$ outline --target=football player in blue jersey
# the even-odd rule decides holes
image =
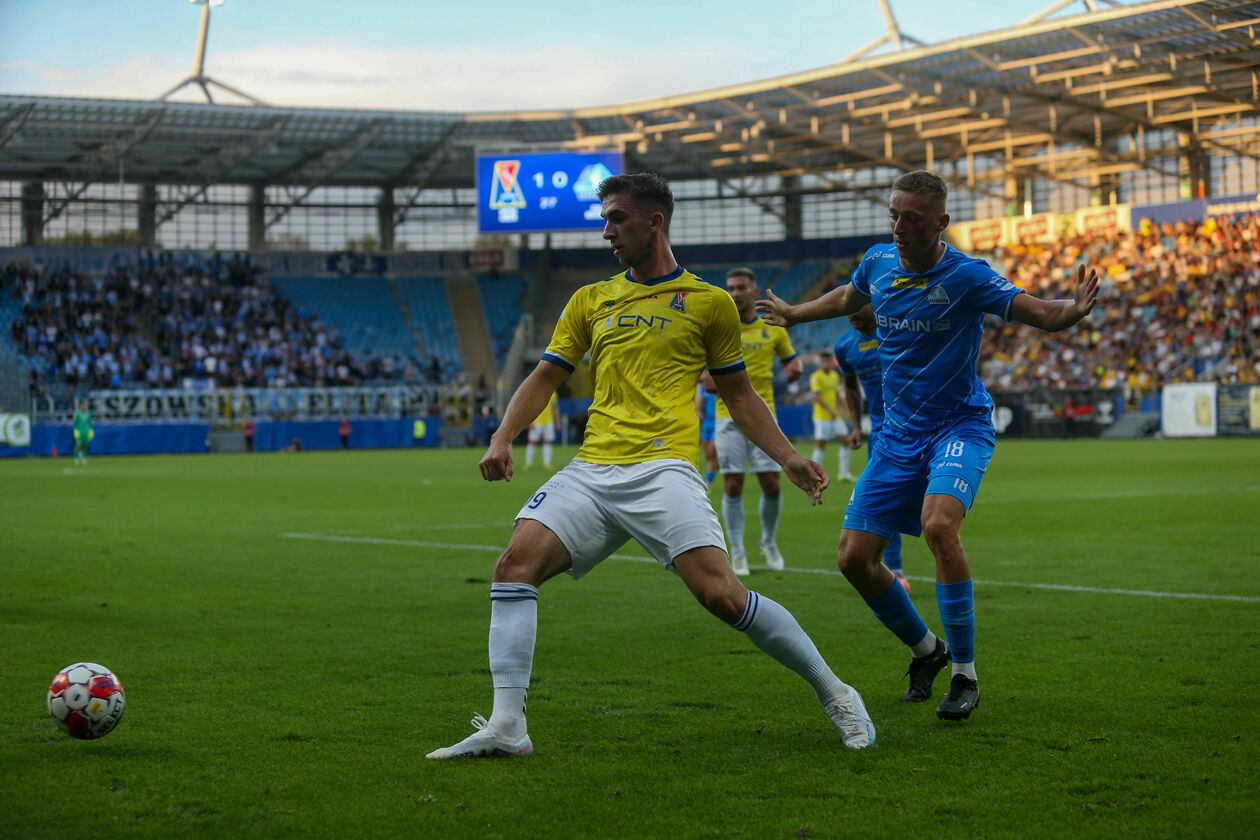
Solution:
[[[429,752],[430,759],[528,755],[534,750],[524,716],[537,630],[539,587],[560,573],[580,578],[633,538],[685,584],[699,602],[809,684],[848,747],[859,750],[875,743],[876,732],[858,692],[833,674],[810,638],[786,608],[744,587],[729,566],[722,529],[697,466],[699,423],[693,403],[701,372],[707,370],[740,428],[817,504],[830,479],[821,466],[802,457],[783,434],[746,373],[737,307],[729,294],[677,265],[667,235],[675,200],[666,182],[652,172],[609,177],[599,186],[605,237],[625,271],[577,290],[567,303],[541,361],[515,392],[479,466],[486,481],[511,480],[514,470],[511,442],[544,408],[551,394],[589,352],[594,395],[587,429],[577,457],[532,494],[518,513],[510,542],[496,564],[490,589],[489,657],[494,696],[491,718],[473,717],[474,733],[454,745]]]
[[[980,699],[974,659],[975,622],[972,572],[961,541],[962,522],[973,501],[995,446],[991,398],[976,374],[984,316],[994,315],[1054,333],[1072,327],[1090,313],[1099,297],[1098,270],[1078,265],[1072,300],[1043,300],[1021,291],[983,261],[966,256],[940,239],[949,222],[946,182],[932,172],[918,171],[902,175],[893,182],[888,208],[894,243],[870,248],[848,283],[813,301],[792,306],[772,295],[756,305],[767,322],[784,325],[849,315],[872,303],[883,370],[884,423],[845,515],[837,559],[841,571],[883,623],[912,651],[905,702],[930,700],[935,676],[952,659],[951,685],[935,713],[944,720],[966,720]],[[886,543],[897,532],[923,535],[936,561],[936,596],[947,640],[939,640],[924,624],[907,593],[880,559]]]
[[[883,422],[882,367],[879,357],[879,342],[872,305],[868,304],[849,317],[851,329],[836,340],[832,350],[840,372],[844,375],[843,387],[851,416],[856,418],[852,432],[848,435],[847,444],[853,450],[862,446],[861,404],[864,391],[870,417],[869,450],[873,451]],[[897,532],[891,535],[883,553],[883,561],[907,592],[911,592],[911,586],[903,571],[901,534]]]

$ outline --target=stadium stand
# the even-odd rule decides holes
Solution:
[[[440,364],[433,384],[459,384],[463,365],[445,281],[441,276],[402,277],[395,296],[389,277],[280,277],[270,280],[244,263],[178,267],[168,260],[132,268],[80,269],[64,264],[9,262],[0,273],[0,345],[32,380],[31,391],[65,402],[75,390],[172,386],[185,377],[210,379],[219,384],[358,384],[400,381],[430,372],[432,357]],[[1058,243],[1009,246],[984,256],[1018,284],[1041,295],[1066,296],[1073,266],[1082,261],[1104,268],[1109,290],[1092,318],[1092,329],[1048,336],[1022,326],[993,321],[987,328],[980,370],[986,385],[998,390],[1099,387],[1123,389],[1133,403],[1167,383],[1210,380],[1226,383],[1260,382],[1260,215],[1243,214],[1159,225],[1144,223],[1135,231],[1070,237]],[[528,295],[521,272],[482,273],[475,280],[496,365],[501,366],[525,301],[534,299],[557,315],[569,285],[590,280],[585,272],[572,271],[548,295]],[[753,264],[779,294],[797,301],[837,264],[830,260]],[[833,321],[794,326],[791,337],[799,353],[823,349],[848,327]],[[701,265],[700,274],[723,286],[728,265]],[[425,342],[420,349],[404,315],[409,314]]]
[[[398,277],[399,293],[404,305],[408,307],[411,319],[423,336],[425,353],[431,364],[433,358],[439,362],[441,374],[438,380],[449,380],[464,368],[448,297],[442,277],[424,276],[420,277]]]
[[[1038,245],[1018,246],[992,254],[992,262],[1018,284],[1041,295],[1067,296],[1073,267],[1078,262],[1100,265],[1107,275],[1102,301],[1091,317],[1091,330],[1049,336],[1018,324],[992,324],[986,332],[981,368],[986,384],[1001,390],[1034,387],[1122,387],[1131,401],[1168,383],[1210,380],[1226,383],[1260,383],[1260,216],[1249,214],[1156,226],[1144,222],[1136,231],[1103,236],[1077,236],[1049,247]]]
[[[477,278],[487,327],[491,339],[496,367],[501,369],[513,339],[514,332],[522,314],[522,302],[525,292],[524,280],[519,272],[504,272],[495,274],[479,274]]]
[[[308,311],[333,330],[334,339],[339,336],[341,346],[362,364],[372,365],[374,361],[379,361],[381,378],[389,378],[409,365],[419,366],[415,339],[405,321],[393,295],[389,279],[382,277],[359,276],[352,279],[300,277],[275,277],[271,281],[299,306]]]

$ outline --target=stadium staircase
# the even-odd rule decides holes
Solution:
[[[412,315],[411,308],[407,304],[400,290],[398,279],[392,275],[388,278],[391,295],[397,305],[403,321],[413,337],[416,348],[422,348],[426,346],[422,329],[417,325]]]
[[[15,354],[10,350],[8,341],[0,342],[0,383],[4,383],[0,390],[0,411],[24,413],[31,411],[29,395],[27,388],[29,366],[21,363]]]
[[[455,275],[446,277],[446,289],[455,326],[455,333],[469,382],[477,383],[483,375],[487,383],[494,383],[497,373],[494,357],[494,347],[486,324],[480,291],[476,278],[470,275]]]
[[[1115,438],[1128,439],[1149,437],[1160,429],[1160,413],[1156,411],[1128,411],[1119,417],[1116,422],[1103,431],[1100,436],[1104,438]]]

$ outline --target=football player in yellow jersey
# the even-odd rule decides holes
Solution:
[[[819,353],[820,367],[810,375],[810,389],[813,400],[813,420],[815,443],[812,459],[821,464],[824,458],[826,442],[833,439],[839,442],[839,479],[845,481],[856,480],[850,471],[849,422],[851,415],[846,403],[840,400],[841,380],[835,355],[830,349]]]
[[[781,505],[781,484],[778,464],[756,446],[734,421],[724,399],[718,399],[716,412],[715,441],[720,469],[724,479],[722,512],[730,544],[730,559],[735,573],[740,576],[749,575],[749,569],[744,542],[744,513],[742,496],[745,474],[750,468],[756,475],[762,491],[758,509],[762,529],[759,546],[769,568],[776,571],[784,568],[784,562],[775,540]],[[727,272],[727,290],[737,307],[741,324],[741,341],[749,377],[755,389],[773,413],[774,399],[772,382],[774,359],[780,359],[788,382],[796,381],[802,374],[802,363],[792,346],[786,330],[763,322],[753,306],[760,293],[753,270],[747,268],[737,268]]]
[[[702,370],[708,368],[730,411],[758,446],[777,460],[793,482],[818,503],[830,480],[822,468],[797,453],[748,379],[741,352],[737,311],[729,295],[678,266],[667,238],[674,198],[665,180],[652,173],[609,177],[599,186],[605,237],[626,272],[579,289],[568,302],[540,363],[517,390],[479,466],[486,481],[513,478],[512,441],[544,408],[551,394],[588,352],[594,395],[585,437],[576,458],[547,481],[520,509],[509,545],[494,566],[488,655],[495,694],[491,718],[473,717],[475,733],[452,746],[430,752],[428,759],[526,755],[534,750],[526,728],[525,708],[536,636],[538,587],[563,571],[579,579],[630,539],[637,541],[664,567],[674,572],[710,612],[746,634],[758,647],[808,681],[848,747],[858,749],[874,744],[875,731],[858,692],[836,677],[791,613],[770,599],[745,589],[728,565],[721,528],[696,465],[698,426],[693,397]]]
[[[552,455],[560,418],[557,395],[553,392],[545,408],[530,425],[528,431],[525,458],[526,470],[532,467],[537,447],[541,441],[544,468],[549,470],[553,469]]]

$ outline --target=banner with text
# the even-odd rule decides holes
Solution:
[[[1161,418],[1163,434],[1168,437],[1192,437],[1215,436],[1217,432],[1216,400],[1218,383],[1183,383],[1164,386],[1161,396]]]
[[[206,390],[160,389],[110,390],[91,391],[86,399],[96,422],[208,422],[216,426],[238,425],[249,420],[315,420],[344,417],[387,418],[423,416],[440,404],[440,391],[424,385],[350,388],[245,388]]]

